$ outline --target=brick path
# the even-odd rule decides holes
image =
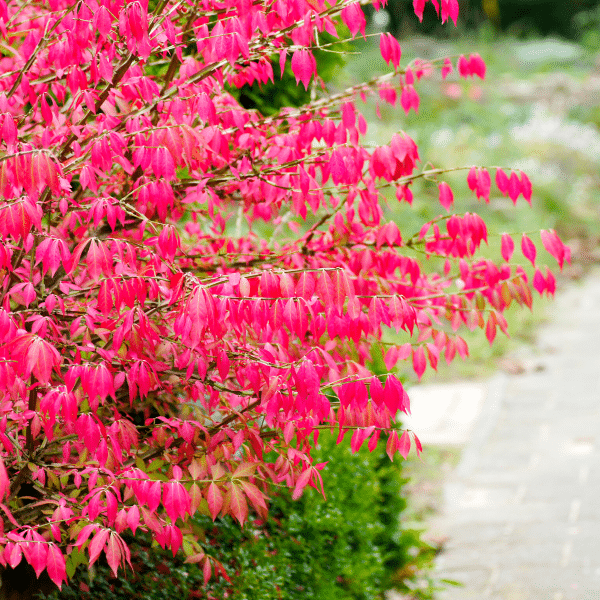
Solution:
[[[439,594],[439,600],[600,600],[600,274],[588,279],[581,288],[572,289],[558,298],[553,306],[551,322],[539,334],[538,368],[521,375],[498,375],[491,381],[485,402],[455,473],[445,489],[445,510],[436,524],[449,538],[437,564],[438,574],[464,583],[464,587],[449,589]]]

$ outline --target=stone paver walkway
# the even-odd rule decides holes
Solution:
[[[435,525],[449,538],[437,564],[439,575],[463,582],[464,587],[451,588],[439,594],[439,600],[600,600],[600,274],[595,274],[580,288],[572,289],[558,297],[552,308],[552,321],[540,331],[536,370],[520,375],[497,375],[489,384],[483,406],[466,445],[459,466],[445,489],[445,509]]]
[[[464,446],[469,440],[472,434],[475,423],[483,407],[487,393],[488,383],[461,382],[455,383],[418,385],[408,389],[411,401],[411,415],[403,417],[404,426],[415,431],[423,445],[455,446]]]

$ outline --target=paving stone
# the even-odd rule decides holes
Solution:
[[[464,587],[446,589],[438,600],[600,600],[600,274],[594,274],[579,289],[570,290],[556,301],[553,320],[539,335],[539,351],[527,364],[538,365],[540,370],[522,375],[500,375],[491,383],[463,451],[463,459],[445,489],[444,511],[436,520],[436,527],[446,534],[448,541],[437,562],[438,574],[464,582]]]

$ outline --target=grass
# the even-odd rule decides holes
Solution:
[[[460,459],[460,449],[456,447],[429,446],[419,459],[411,455],[404,464],[403,474],[408,480],[405,489],[410,499],[408,506],[404,514],[404,518],[415,523],[422,523],[440,511],[443,501],[443,485],[453,469],[457,466]]]

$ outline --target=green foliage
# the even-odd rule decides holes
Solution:
[[[302,498],[295,502],[285,495],[276,496],[270,508],[270,519],[265,523],[255,520],[242,528],[227,517],[214,523],[206,516],[195,519],[210,542],[204,550],[224,563],[231,581],[212,578],[205,588],[201,570],[195,565],[184,564],[182,559],[151,545],[149,536],[140,538],[132,547],[135,572],[127,578],[112,579],[107,565],[98,565],[92,578],[81,566],[71,585],[52,595],[53,600],[91,600],[96,598],[158,600],[197,598],[206,600],[228,596],[237,600],[364,600],[383,597],[385,591],[393,587],[404,592],[412,592],[415,599],[425,600],[432,597],[434,587],[426,574],[436,550],[420,540],[420,532],[403,527],[402,515],[406,507],[400,463],[390,463],[382,444],[371,454],[366,447],[356,454],[349,452],[349,437],[337,446],[335,437],[327,432],[321,435],[315,458],[330,461],[322,473],[327,495],[326,501],[315,489],[308,489]]]

